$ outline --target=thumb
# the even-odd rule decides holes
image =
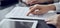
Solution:
[[[46,22],[46,24],[53,24],[53,22]]]

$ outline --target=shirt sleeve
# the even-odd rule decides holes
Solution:
[[[56,3],[53,4],[56,6],[56,12],[60,12],[60,2]]]

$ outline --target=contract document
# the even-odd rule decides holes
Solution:
[[[45,14],[41,15],[31,15],[31,14],[28,16],[26,16],[29,11],[29,7],[14,7],[16,8],[12,9],[13,10],[6,15],[4,16],[7,18],[23,18],[27,19],[25,18],[30,19],[39,19],[43,20],[47,19],[47,18],[52,16],[56,14],[54,11],[50,11]]]

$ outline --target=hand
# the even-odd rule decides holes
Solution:
[[[59,28],[60,28],[60,14],[57,15],[59,15],[57,21],[56,27]]]
[[[27,15],[28,16],[30,14],[38,15],[47,13],[50,9],[51,10],[55,9],[53,5],[53,8],[51,5],[51,8],[49,4],[49,6],[47,5],[40,5],[36,4],[36,5],[30,7],[30,9]],[[36,11],[37,10],[39,11]]]
[[[26,0],[26,2],[24,3],[32,5],[33,4],[39,3],[43,3],[48,2],[49,3],[53,1],[54,0]]]
[[[37,3],[37,0],[26,0],[26,2],[24,3],[32,5],[33,4]]]
[[[57,15],[54,15],[51,17],[45,20],[47,24],[51,24],[56,26],[58,18],[59,15],[55,14]]]

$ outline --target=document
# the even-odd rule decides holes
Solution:
[[[52,16],[56,14],[54,11],[49,11],[48,13],[41,15],[34,15],[30,14],[29,16],[26,16],[29,11],[29,7],[16,7],[4,17],[9,18],[23,18],[27,19],[25,18],[32,19],[40,19],[44,20],[47,19],[47,18]]]

